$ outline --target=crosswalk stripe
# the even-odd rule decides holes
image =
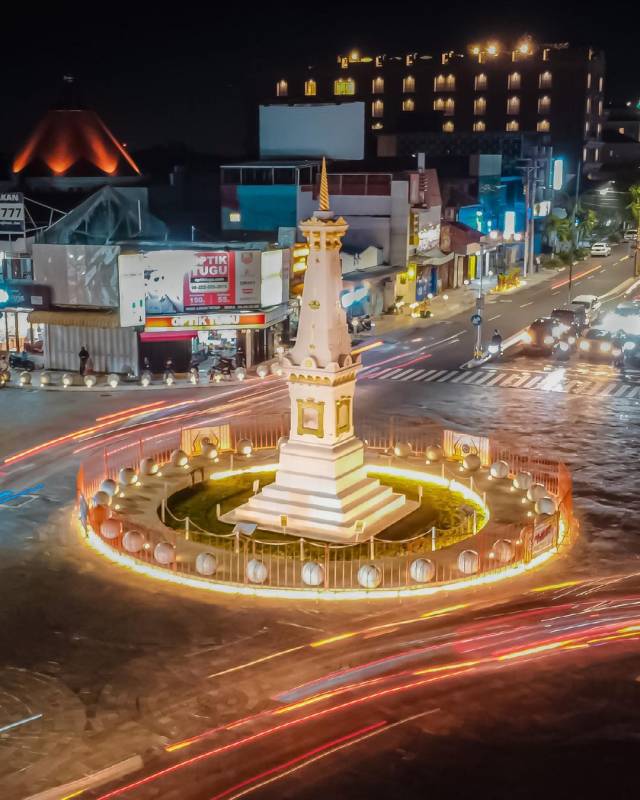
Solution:
[[[628,384],[624,384],[620,386],[619,386],[617,390],[611,394],[615,397],[619,397],[621,396],[630,388]]]
[[[542,375],[536,375],[524,384],[524,388],[532,388],[538,384],[542,381],[546,380],[546,376]]]
[[[451,383],[457,383],[469,375],[468,371],[461,371],[460,374],[450,380]]]
[[[525,373],[527,374],[521,375],[510,376],[501,384],[501,388],[516,388],[520,387],[524,383],[531,377],[529,373]]]
[[[409,380],[413,381],[422,379],[426,373],[430,372],[430,370],[426,370],[422,369],[421,370],[417,370],[416,374],[410,377]]]
[[[437,379],[437,382],[444,382],[448,380],[453,376],[457,374],[458,370],[453,370],[448,372],[444,375]]]
[[[392,367],[393,368],[388,368],[378,373],[374,373],[371,377],[379,378],[383,377],[387,378],[396,373],[402,371],[402,368]]]
[[[629,393],[625,399],[630,399],[636,396],[640,391],[640,386],[635,386]]]
[[[391,378],[393,380],[397,380],[404,379],[411,373],[412,375],[415,371],[415,368],[410,368],[412,369],[403,370],[398,373]]]
[[[611,392],[617,385],[617,383],[608,383],[602,388],[597,392],[593,394],[599,397],[603,397],[608,396]]]
[[[423,379],[425,381],[430,382],[434,380],[442,375],[448,371],[446,370],[441,370],[437,371],[433,374]]]
[[[466,381],[464,382],[473,385],[481,385],[491,378],[495,373],[492,371],[486,371],[488,372],[481,373],[479,377],[476,378],[472,381]]]
[[[484,385],[489,386],[497,385],[500,381],[502,381],[505,376],[504,373],[499,373],[490,380],[485,383]]]

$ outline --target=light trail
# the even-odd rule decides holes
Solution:
[[[352,355],[355,355],[363,353],[384,345],[384,343],[381,339],[376,341],[368,344],[358,348],[356,348],[351,351]]]
[[[563,280],[551,285],[551,290],[557,289],[569,284],[570,280],[574,282],[598,270],[602,267],[602,264],[599,264],[591,268],[575,275],[573,275],[571,279],[567,278]]]
[[[164,406],[167,401],[158,401],[149,403],[127,409],[98,417],[96,418],[96,422],[100,422],[127,414],[133,414],[136,412],[142,412],[154,407],[154,411],[160,406]]]
[[[38,713],[9,724],[0,727],[0,733],[3,733],[21,726],[37,720],[43,718],[43,713]]]

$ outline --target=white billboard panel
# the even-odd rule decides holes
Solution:
[[[260,303],[263,308],[266,307],[279,304],[283,301],[283,250],[271,250],[262,252],[261,267],[261,276]]]
[[[340,160],[360,160],[364,158],[365,127],[365,106],[363,102],[348,102],[335,104],[291,105],[264,105],[259,108],[260,158],[325,157]]]
[[[139,253],[119,256],[118,265],[119,304],[120,312],[120,327],[126,327],[144,325],[146,316],[145,309],[144,256]]]
[[[52,304],[62,306],[75,306],[93,308],[117,308],[119,304],[118,281],[118,258],[120,251],[120,246],[103,245],[97,246],[89,245],[34,244],[33,249],[34,279],[36,283],[50,285],[52,292]]]

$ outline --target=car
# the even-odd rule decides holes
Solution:
[[[35,368],[35,362],[28,358],[25,352],[21,353],[10,353],[9,358],[9,365],[10,367],[22,369],[28,371],[33,371]]]
[[[625,241],[637,241],[638,236],[636,230],[628,230],[624,232],[623,237]]]
[[[568,330],[562,330],[557,321],[550,317],[543,317],[535,320],[523,333],[521,338],[524,352],[531,355],[545,355],[560,358],[568,358],[576,342],[576,338]]]
[[[593,244],[592,243],[590,251],[591,256],[608,256],[611,254],[612,250],[611,246],[605,242],[597,242]]]
[[[614,366],[623,366],[623,359],[624,335],[615,333],[602,328],[590,328],[578,339],[578,353],[580,358],[594,362],[610,364]]]
[[[570,306],[555,309],[551,312],[550,317],[555,320],[560,327],[560,333],[570,332],[572,335],[576,336],[588,325],[586,317],[586,312],[583,306],[579,305],[574,308]]]
[[[635,335],[626,335],[625,340],[622,347],[623,351],[624,366],[635,368],[640,368],[640,335]]]
[[[572,301],[570,305],[573,306],[579,304],[585,307],[588,324],[592,324],[597,319],[602,305],[598,296],[591,294],[577,295]]]
[[[599,326],[614,333],[621,331],[628,335],[640,334],[640,301],[635,299],[621,302],[616,306],[614,310],[606,314],[603,318]]]

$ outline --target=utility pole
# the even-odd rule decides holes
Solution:
[[[572,231],[572,243],[575,251],[577,248],[578,242],[576,220],[579,197],[580,184],[582,168],[582,161],[581,158],[578,162],[576,178],[575,196],[571,219]],[[568,303],[571,303],[572,293],[573,267],[573,258],[569,265]]]
[[[475,360],[483,357],[482,338],[482,323],[484,311],[483,284],[484,262],[484,252],[482,243],[480,243],[480,252],[479,256],[480,272],[480,278],[478,294],[476,300],[476,312],[480,317],[480,322],[476,327],[476,341],[474,355]]]

